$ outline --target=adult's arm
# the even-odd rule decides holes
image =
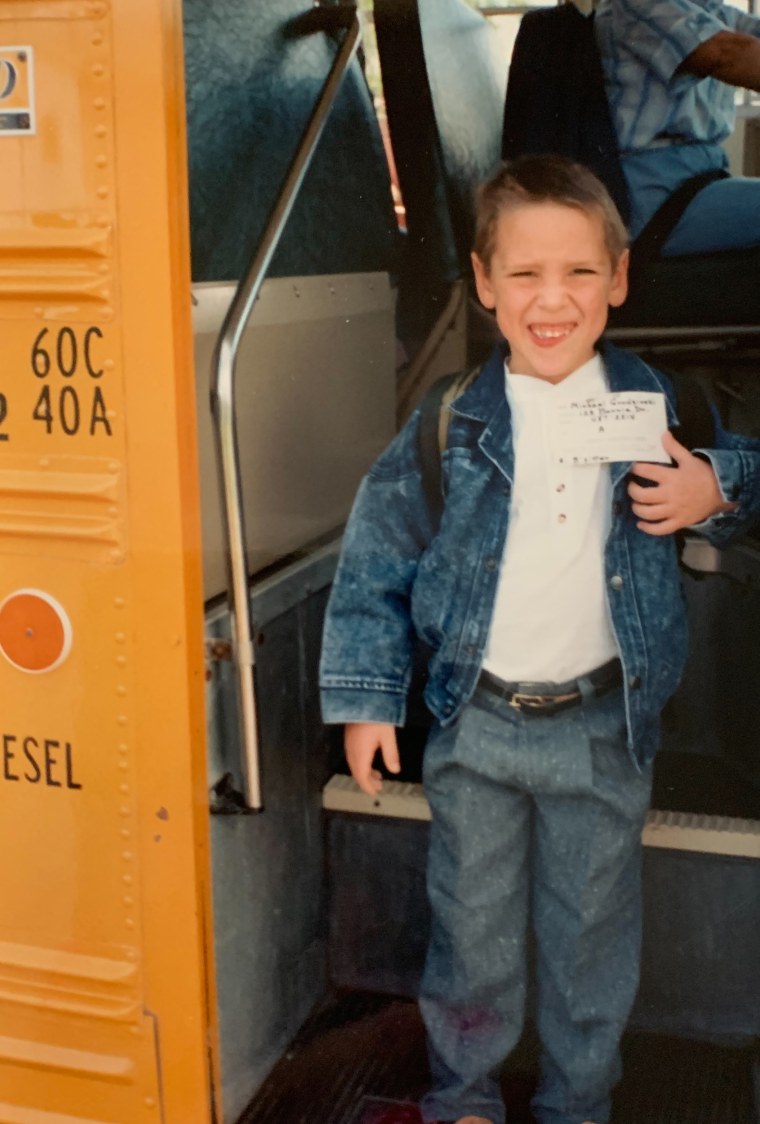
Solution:
[[[698,77],[712,77],[730,85],[760,92],[760,39],[747,33],[726,30],[719,32],[701,44],[687,56],[679,67],[677,73],[687,72]]]

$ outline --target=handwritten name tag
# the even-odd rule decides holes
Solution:
[[[550,423],[551,439],[555,457],[562,464],[580,465],[627,461],[671,462],[661,445],[661,437],[667,427],[665,400],[663,393],[622,392],[604,394],[582,399],[555,402]]]

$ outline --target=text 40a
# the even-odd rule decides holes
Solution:
[[[55,331],[45,327],[37,334],[32,347],[30,361],[33,374],[40,380],[47,380],[51,376],[55,382],[44,381],[31,417],[45,425],[48,435],[59,430],[69,437],[84,431],[91,436],[100,431],[111,437],[112,431],[102,390],[98,382],[104,374],[96,356],[96,345],[103,338],[101,329],[93,326],[79,333],[67,325]],[[80,374],[86,381],[71,382]]]

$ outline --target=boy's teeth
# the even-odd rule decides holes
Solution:
[[[567,328],[561,328],[554,329],[544,328],[538,328],[534,327],[533,330],[534,334],[543,339],[558,338],[567,334]]]

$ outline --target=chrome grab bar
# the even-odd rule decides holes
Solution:
[[[244,798],[248,808],[257,812],[263,808],[261,787],[257,716],[253,671],[255,660],[248,594],[248,576],[235,412],[235,379],[238,350],[262,284],[343,78],[359,44],[361,31],[355,5],[321,5],[317,0],[313,10],[321,9],[334,27],[337,15],[346,33],[305,130],[259,244],[232,300],[215,346],[212,364],[211,408],[215,426],[216,447],[222,482],[223,511],[227,536],[228,597],[231,619],[232,658],[235,663],[243,759]]]

